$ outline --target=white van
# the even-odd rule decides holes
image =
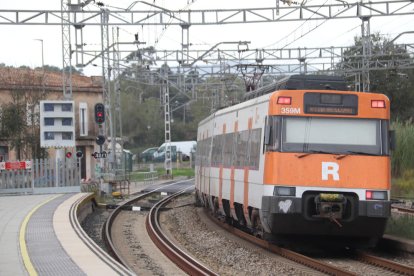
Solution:
[[[182,160],[184,161],[189,160],[191,153],[194,153],[196,150],[197,141],[179,141],[177,142],[170,142],[171,149],[175,147],[176,152],[181,152]],[[166,143],[163,143],[154,154],[154,160],[158,161],[162,161],[165,160],[165,151]]]

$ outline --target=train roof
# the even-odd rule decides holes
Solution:
[[[283,78],[272,84],[268,85],[256,90],[249,92],[244,95],[243,100],[248,100],[254,98],[279,90],[303,90],[307,89],[312,90],[336,90],[347,91],[348,89],[347,84],[344,78],[339,76],[323,75],[292,75]]]
[[[198,125],[202,125],[218,115],[221,115],[260,102],[268,100],[270,97],[270,93],[279,90],[334,90],[347,91],[349,90],[346,82],[344,78],[339,76],[323,75],[292,75],[283,78],[274,83],[253,91],[246,93],[243,97],[243,102],[218,110],[207,117],[200,121]]]

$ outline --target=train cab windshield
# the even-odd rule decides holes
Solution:
[[[266,150],[271,151],[309,153],[323,153],[346,154],[373,155],[389,155],[388,138],[388,124],[386,120],[371,119],[335,118],[313,117],[293,117],[273,116],[268,118],[267,131],[268,134]]]

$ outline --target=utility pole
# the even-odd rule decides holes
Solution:
[[[62,39],[62,50],[63,68],[62,72],[63,86],[63,95],[65,100],[72,100],[72,75],[71,54],[72,56],[71,42],[70,21],[71,23],[70,13],[70,9],[74,10],[78,9],[76,5],[70,5],[70,0],[61,0],[61,17]]]
[[[115,156],[116,148],[116,140],[113,134],[113,129],[114,125],[112,113],[111,94],[111,88],[110,84],[111,72],[110,56],[109,47],[109,29],[108,25],[109,15],[109,11],[105,9],[101,9],[101,36],[102,58],[102,65],[103,87],[102,85],[103,93],[103,98],[107,120],[106,119],[103,132],[107,138],[108,137],[107,132],[109,126],[109,137],[111,137],[111,152],[109,155],[109,166],[106,168],[110,171],[114,171],[116,168],[116,154]]]
[[[44,59],[44,50],[43,39],[34,39],[41,42],[41,50],[42,66],[42,91],[44,95],[45,92],[45,76]]]
[[[362,21],[361,27],[362,39],[362,48],[363,52],[362,61],[362,67],[361,76],[362,86],[362,90],[359,91],[366,92],[370,91],[370,74],[369,76],[370,63],[371,53],[372,53],[371,49],[370,24],[370,20],[371,16],[361,16],[360,18]]]
[[[165,145],[166,143],[165,152],[165,159],[164,164],[166,172],[166,178],[172,178],[172,166],[171,143],[171,115],[170,108],[169,87],[168,78],[167,65],[165,64],[161,70],[162,78],[161,91],[164,101],[164,115],[165,121],[164,119],[165,125]]]

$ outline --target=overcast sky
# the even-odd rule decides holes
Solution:
[[[361,36],[361,19],[350,19],[332,20],[324,22],[323,20],[307,22],[243,24],[212,26],[190,26],[190,41],[193,45],[193,49],[207,49],[218,42],[229,41],[251,41],[250,49],[269,47],[279,48],[289,45],[288,47],[315,47],[348,46],[353,45],[354,36]],[[0,25],[1,42],[0,47],[0,63],[16,66],[26,65],[32,67],[41,66],[41,42],[36,39],[43,40],[45,64],[62,67],[61,26],[22,26]],[[144,27],[138,26],[128,27],[122,26],[120,30],[120,41],[131,42],[134,37],[134,33],[139,33],[141,41],[145,41],[147,46],[156,46],[158,50],[166,49],[170,50],[181,49],[181,27],[171,26],[164,31],[159,27]],[[277,0],[248,1],[244,0],[176,0],[172,1],[148,1],[156,5],[174,10],[181,9],[204,9],[239,8],[260,7],[274,7]],[[371,19],[371,33],[378,32],[392,38],[405,31],[414,31],[414,15],[402,16],[375,17]],[[60,10],[60,0],[18,0],[12,1],[0,0],[0,10]],[[91,48],[100,49],[100,27],[87,26],[84,30],[84,42]],[[102,1],[109,9],[124,8],[129,6],[135,1],[117,0]],[[85,75],[101,75],[100,67],[89,66],[84,69]],[[413,43],[414,35],[403,35],[396,43]],[[340,3],[333,0],[308,0],[306,5],[330,3]],[[90,9],[94,9],[92,3]],[[414,11],[414,5],[410,9]],[[280,1],[281,6],[285,5]],[[100,65],[100,61],[95,62]]]

